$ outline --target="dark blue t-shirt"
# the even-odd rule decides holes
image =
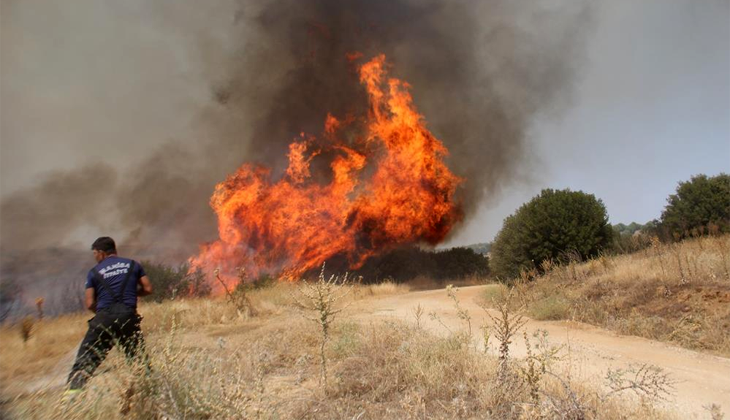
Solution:
[[[102,276],[117,295],[122,295],[122,300],[124,304],[135,309],[137,305],[137,285],[141,277],[146,275],[142,266],[137,262],[124,291],[120,294],[120,289],[133,260],[116,256],[111,256],[106,258],[89,271],[86,282],[86,288],[94,288],[97,301],[97,310],[108,307],[114,302],[114,298],[109,293],[106,287],[102,286],[94,276],[94,268]]]

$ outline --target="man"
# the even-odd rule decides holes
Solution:
[[[138,296],[145,296],[152,293],[152,286],[142,266],[133,260],[117,256],[115,241],[109,237],[100,237],[90,247],[98,264],[88,272],[86,283],[85,302],[87,308],[96,314],[89,322],[89,328],[79,348],[76,360],[68,379],[70,393],[79,392],[116,343],[121,345],[128,359],[139,357],[146,358],[140,324],[141,319],[136,310]]]

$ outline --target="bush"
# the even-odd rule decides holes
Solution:
[[[730,175],[722,173],[711,178],[705,175],[699,175],[692,177],[690,181],[680,182],[675,193],[669,196],[667,205],[662,213],[660,227],[667,237],[677,240],[690,236],[695,236],[699,234],[710,233],[714,230],[723,233],[730,232]]]
[[[168,299],[172,299],[176,297],[200,297],[209,295],[211,291],[211,287],[205,280],[204,274],[199,270],[190,273],[189,266],[185,264],[175,267],[159,263],[146,261],[141,263],[149,278],[153,288],[153,294],[145,298],[159,302]]]
[[[595,256],[604,248],[611,245],[613,235],[605,207],[602,202],[593,195],[579,191],[544,189],[541,194],[522,206],[512,215],[505,219],[503,227],[496,238],[491,251],[491,268],[495,275],[506,280],[516,277],[523,270],[540,269],[540,263],[545,260],[561,260],[567,255],[583,259]]]
[[[386,279],[391,279],[398,282],[405,282],[420,276],[425,276],[437,280],[448,280],[461,279],[471,276],[486,276],[489,272],[489,265],[488,258],[469,248],[457,247],[442,251],[429,251],[414,247],[410,247],[392,251],[377,257],[371,258],[359,269],[354,272],[354,276],[362,276],[366,282],[376,282]]]
[[[537,301],[532,304],[529,309],[529,314],[533,319],[540,320],[560,320],[569,318],[571,306],[569,302],[556,296],[550,296]]]
[[[650,238],[656,235],[657,225],[657,221],[650,221],[643,225],[633,222],[628,225],[621,223],[613,226],[614,235],[612,247],[613,252],[617,254],[627,254],[639,251],[651,245]]]

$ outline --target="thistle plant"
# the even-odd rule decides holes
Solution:
[[[509,346],[512,342],[514,336],[527,322],[523,317],[519,311],[513,312],[511,308],[512,296],[513,293],[511,289],[505,298],[495,302],[498,315],[496,316],[492,315],[486,306],[482,307],[493,323],[493,334],[499,343],[499,358],[498,377],[501,383],[508,380],[510,369],[509,365],[510,361]]]
[[[548,333],[544,330],[537,330],[532,334],[535,344],[530,340],[526,331],[522,331],[526,349],[527,356],[525,360],[525,366],[521,368],[521,372],[528,387],[530,397],[535,404],[539,403],[540,388],[540,384],[543,377],[548,371],[548,367],[554,360],[560,360],[559,354],[563,346],[551,346],[548,342]]]
[[[671,395],[671,391],[676,383],[662,368],[648,364],[643,364],[639,365],[633,365],[626,369],[609,369],[606,378],[608,385],[611,390],[605,397],[609,397],[615,394],[628,390],[632,391],[638,395],[654,400],[664,400]]]
[[[453,301],[456,309],[458,318],[462,320],[467,323],[469,337],[473,336],[472,335],[471,317],[468,311],[460,306],[460,303],[456,295],[459,289],[450,284],[446,288],[447,294],[449,298]]]
[[[346,307],[336,308],[336,303],[350,293],[351,289],[346,287],[348,279],[346,274],[341,278],[333,274],[328,280],[325,276],[325,265],[323,264],[322,269],[316,282],[301,281],[298,288],[298,294],[291,295],[296,304],[301,308],[307,311],[313,311],[318,315],[313,317],[304,315],[309,320],[319,324],[321,332],[320,355],[320,363],[321,373],[320,382],[323,388],[327,388],[327,363],[325,351],[331,326],[337,315],[343,311]]]
[[[489,326],[485,324],[480,327],[482,331],[482,335],[484,342],[484,353],[487,354],[489,350],[489,341],[491,337],[491,330]]]

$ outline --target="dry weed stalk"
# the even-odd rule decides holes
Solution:
[[[353,281],[352,282],[353,296],[353,300],[358,300],[362,299],[363,280],[363,276],[359,276]]]
[[[24,343],[27,343],[31,336],[35,325],[35,322],[31,316],[27,316],[22,319],[20,325],[20,331],[21,337]]]
[[[258,349],[256,358],[252,357],[250,362],[252,370],[255,374],[255,382],[254,391],[255,395],[252,399],[254,403],[254,414],[256,419],[261,419],[263,415],[269,411],[268,401],[266,395],[265,381],[266,369],[265,365],[268,358],[268,354]]]
[[[609,397],[615,394],[628,390],[630,390],[641,396],[642,395],[655,400],[664,400],[671,394],[671,390],[676,382],[670,378],[668,374],[659,367],[647,364],[643,364],[636,366],[632,366],[628,369],[609,370],[606,376],[611,391],[604,397]]]
[[[421,320],[424,313],[424,309],[420,303],[413,309],[413,313],[416,321],[416,328],[420,330],[422,326],[421,325]]]
[[[529,389],[530,397],[536,405],[539,401],[539,386],[542,375],[545,373],[545,365],[538,367],[538,361],[535,357],[526,331],[523,331],[523,335],[527,353],[526,366],[521,370]]]
[[[604,269],[605,274],[609,274],[614,267],[614,266],[610,258],[603,252],[601,252],[599,257],[598,260]]]
[[[548,371],[548,367],[553,361],[560,360],[558,355],[562,349],[562,345],[558,347],[549,345],[547,331],[541,330],[536,330],[532,335],[535,342],[534,349],[526,331],[523,331],[523,336],[526,348],[527,356],[525,360],[526,365],[521,371],[529,390],[530,397],[535,404],[539,403],[540,388],[540,384],[543,377]]]
[[[329,338],[330,327],[338,314],[343,311],[346,307],[335,309],[335,303],[350,293],[351,289],[346,287],[347,283],[347,274],[341,279],[333,274],[329,279],[325,279],[325,265],[323,265],[317,281],[312,283],[302,280],[298,288],[299,294],[307,299],[302,299],[294,294],[291,295],[296,304],[303,309],[317,312],[319,317],[311,317],[305,316],[305,318],[311,321],[316,322],[320,325],[322,337],[320,350],[321,385],[326,391],[327,383],[327,362],[325,352],[326,345]]]
[[[582,262],[582,256],[578,251],[574,250],[569,250],[562,253],[561,259],[567,262],[567,270],[569,275],[569,279],[575,282],[579,280],[579,274],[577,270],[577,266]]]
[[[540,267],[542,271],[543,275],[548,275],[556,266],[556,265],[552,259],[545,259],[540,263]]]
[[[725,416],[720,405],[714,403],[703,407],[704,409],[708,411],[711,417],[711,420],[723,420]]]
[[[728,246],[728,242],[725,237],[718,237],[714,240],[716,240],[717,244],[716,248],[722,262],[724,273],[726,280],[730,280],[730,265],[728,260],[730,259],[730,247]]]
[[[596,418],[596,409],[591,407],[584,401],[584,397],[576,393],[571,384],[570,377],[564,379],[554,373],[547,371],[547,373],[559,383],[563,392],[563,396],[553,392],[543,392],[542,395],[546,397],[547,409],[551,411],[553,415],[546,418],[554,418],[567,419],[584,420],[590,418]]]
[[[457,313],[458,318],[466,322],[468,329],[468,333],[469,337],[472,337],[472,332],[471,317],[468,311],[460,306],[460,303],[456,295],[459,289],[455,287],[451,284],[446,287],[447,295],[450,299],[451,298],[454,303]]]
[[[40,297],[36,298],[35,302],[37,313],[38,320],[42,320],[44,316],[43,306],[45,301],[43,297]]]
[[[240,267],[238,269],[238,274],[239,282],[237,287],[232,292],[227,285],[220,277],[220,270],[216,269],[214,272],[215,277],[222,286],[226,294],[228,302],[234,305],[240,318],[253,315],[253,310],[251,302],[248,297],[245,282],[246,278],[245,269]]]
[[[493,329],[495,338],[499,341],[499,355],[498,376],[499,382],[507,382],[510,373],[510,369],[509,365],[510,361],[509,346],[513,337],[527,322],[519,311],[513,313],[511,306],[513,295],[513,290],[510,290],[504,298],[499,301],[495,301],[496,308],[499,313],[496,317],[492,315],[486,306],[482,306],[488,316],[494,324]]]
[[[524,275],[522,270],[520,277],[513,282],[512,289],[520,303],[520,306],[527,307],[531,301],[530,288],[531,282],[528,275]]]
[[[449,333],[453,335],[454,333],[443,321],[435,310],[433,310],[428,314],[431,319],[432,320],[437,322],[448,331],[449,331]]]
[[[655,257],[659,260],[660,267],[662,272],[662,278],[666,280],[666,272],[663,258],[662,253],[660,249],[661,243],[657,236],[653,236],[650,241],[651,247],[654,252]]]
[[[481,328],[484,342],[484,353],[487,354],[489,349],[489,341],[491,337],[491,330],[487,324],[483,324],[480,328]]]
[[[686,275],[682,265],[682,261],[681,244],[676,243],[671,245],[671,250],[677,262],[677,265],[680,278],[680,285],[683,285],[689,283],[689,279]],[[690,266],[687,266],[688,271]]]

